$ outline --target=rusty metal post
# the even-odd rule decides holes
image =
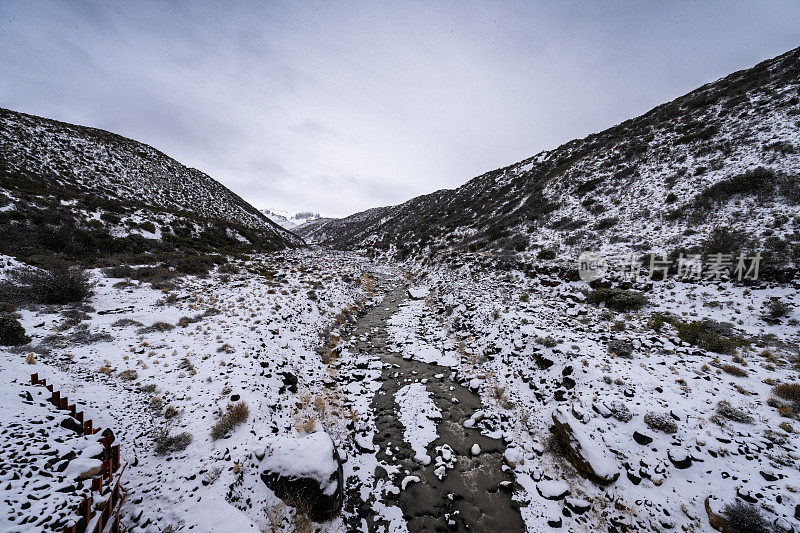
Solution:
[[[37,385],[38,383],[38,373],[32,373],[31,376],[31,384],[33,385]]]
[[[90,419],[83,422],[84,426],[84,434],[87,435],[91,435],[92,433],[92,420]]]
[[[112,468],[115,472],[119,469],[120,463],[119,464],[120,458],[120,445],[118,444],[113,446],[112,447]]]
[[[57,407],[59,406],[60,398],[60,392],[58,391],[52,391],[51,400],[52,403]]]
[[[91,496],[81,502],[80,507],[80,513],[83,518],[85,522],[84,528],[88,524],[91,518],[92,500]]]

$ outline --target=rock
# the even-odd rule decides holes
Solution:
[[[82,435],[84,432],[83,425],[75,419],[70,416],[64,418],[60,424],[60,426],[66,429],[73,431],[78,434]]]
[[[583,433],[581,428],[576,429],[573,423],[574,419],[563,408],[558,408],[552,414],[554,425],[550,428],[557,442],[561,445],[568,460],[582,476],[600,485],[606,485],[615,481],[620,475],[619,471],[602,442],[591,439],[588,435]]]
[[[646,435],[638,432],[639,431],[634,431],[633,435],[633,439],[639,444],[644,446],[645,445],[649,445],[653,441],[652,437]]]
[[[608,349],[609,353],[613,354],[619,357],[626,358],[632,358],[634,350],[633,344],[627,341],[619,339],[615,339],[610,341],[608,345]]]
[[[712,528],[723,533],[735,533],[728,520],[721,515],[717,514],[711,509],[710,502],[710,497],[706,497],[704,504],[709,522]]]
[[[668,458],[676,468],[681,469],[685,469],[689,468],[692,464],[692,458],[685,451],[681,450],[674,451],[669,449],[668,454]]]
[[[536,484],[537,492],[544,498],[550,500],[555,500],[555,501],[563,499],[570,493],[570,488],[568,484],[562,481],[550,480],[544,480]]]
[[[262,470],[261,479],[280,498],[290,505],[296,506],[299,501],[309,509],[309,516],[316,521],[324,521],[338,514],[342,507],[344,490],[342,462],[338,451],[330,436],[324,432],[317,432],[302,438],[282,437],[269,439],[259,463]],[[256,460],[261,453],[255,452]]]
[[[576,514],[582,514],[586,512],[591,508],[591,504],[589,501],[570,497],[566,497],[565,504],[570,510]]]
[[[371,452],[376,451],[372,441],[372,438],[367,436],[360,433],[355,434],[355,443],[358,450],[363,453]]]
[[[407,292],[410,299],[415,300],[421,300],[426,298],[430,293],[429,289],[425,287],[416,287],[412,288],[408,288]]]
[[[405,491],[408,484],[414,482],[420,482],[420,478],[418,476],[410,475],[404,478],[401,482],[401,490]]]
[[[521,464],[524,463],[524,459],[522,453],[520,449],[514,446],[511,446],[506,449],[504,453],[503,458],[507,465],[512,468],[515,468],[517,464]]]
[[[480,454],[481,453],[481,449],[479,445],[477,444],[473,444],[473,445],[471,448],[471,454],[474,456],[476,456]]]
[[[80,459],[73,462],[76,464],[70,466],[80,472],[76,477],[78,480],[91,478],[100,474],[102,470],[103,465],[102,461],[95,459]]]
[[[286,371],[279,373],[283,378],[284,385],[279,392],[287,390],[292,393],[296,393],[297,389],[298,379],[293,373]]]

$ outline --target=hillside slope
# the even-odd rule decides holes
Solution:
[[[60,250],[48,249],[47,234],[54,231],[70,232],[70,240],[82,240],[87,232],[104,232],[104,240],[116,239],[115,247],[130,251],[141,251],[141,240],[162,241],[168,233],[174,246],[195,246],[190,242],[206,232],[206,248],[241,248],[276,249],[304,244],[301,239],[277,225],[237,195],[204,173],[185,166],[152,147],[103,130],[69,124],[0,108],[0,227],[7,242],[2,251],[16,255]],[[74,252],[97,253],[102,246],[90,244]],[[24,250],[8,244],[19,238],[25,240]],[[121,238],[137,242],[118,242]]]
[[[399,256],[441,250],[498,251],[554,251],[561,257],[576,257],[580,250],[589,249],[610,253],[627,251],[664,253],[701,246],[712,247],[722,225],[731,231],[722,235],[740,248],[767,247],[785,262],[797,262],[800,219],[800,48],[746,70],[739,71],[619,125],[477,177],[455,190],[440,190],[393,207],[369,210],[307,231],[305,236],[339,248],[376,248]]]

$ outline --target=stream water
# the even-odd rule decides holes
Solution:
[[[377,433],[372,443],[380,448],[378,459],[400,467],[400,474],[393,480],[398,486],[406,474],[420,477],[420,482],[410,484],[397,495],[388,496],[387,505],[399,505],[410,531],[442,531],[461,530],[493,532],[525,531],[518,506],[511,498],[512,474],[502,470],[504,447],[502,441],[482,435],[479,430],[465,427],[464,423],[481,407],[479,396],[450,378],[453,370],[447,367],[403,358],[388,348],[387,319],[395,313],[408,296],[405,286],[398,286],[390,291],[382,303],[370,310],[358,320],[352,335],[356,342],[352,350],[380,357],[387,365],[381,376],[382,386],[373,399],[371,407],[375,414]],[[404,385],[427,378],[425,385],[443,416],[436,421],[438,438],[427,446],[429,455],[435,459],[437,446],[448,445],[455,454],[456,462],[441,481],[434,473],[435,462],[425,466],[414,459],[414,452],[404,440],[404,428],[399,419],[395,395]],[[389,475],[381,468],[377,468],[376,477],[385,479]],[[475,443],[480,447],[481,452],[473,457],[470,451]],[[367,517],[371,531],[376,525],[376,517]],[[385,454],[388,445],[392,455]]]

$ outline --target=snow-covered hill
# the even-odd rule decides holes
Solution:
[[[800,249],[800,48],[746,70],[739,71],[619,125],[477,177],[455,190],[440,190],[393,207],[373,209],[308,229],[303,237],[341,248],[375,248],[395,252],[401,257],[411,253],[451,250],[555,252],[560,257],[576,257],[580,250],[590,249],[602,252],[673,252],[707,244],[716,227],[725,227],[734,241],[742,246],[766,248],[779,263],[797,262]]]
[[[216,236],[208,240],[211,247],[241,243],[258,244],[259,249],[276,249],[303,244],[301,239],[277,225],[237,195],[201,171],[186,167],[152,147],[103,130],[69,124],[0,108],[0,216],[0,227],[7,242],[36,235],[49,227],[62,231],[68,226],[82,232],[103,230],[110,238],[122,239],[134,236],[160,241],[165,233],[175,235],[174,244],[185,245],[213,226]],[[29,248],[41,247],[43,242],[31,242]],[[186,227],[176,233],[171,228],[176,225]],[[136,247],[127,242],[122,247],[131,250]],[[19,249],[5,250],[16,255]],[[43,222],[42,217],[52,220]]]
[[[282,210],[275,210],[263,209],[260,211],[271,220],[285,229],[292,230],[300,226],[316,220],[320,219],[320,215],[318,213],[308,212],[301,212],[293,214]]]

